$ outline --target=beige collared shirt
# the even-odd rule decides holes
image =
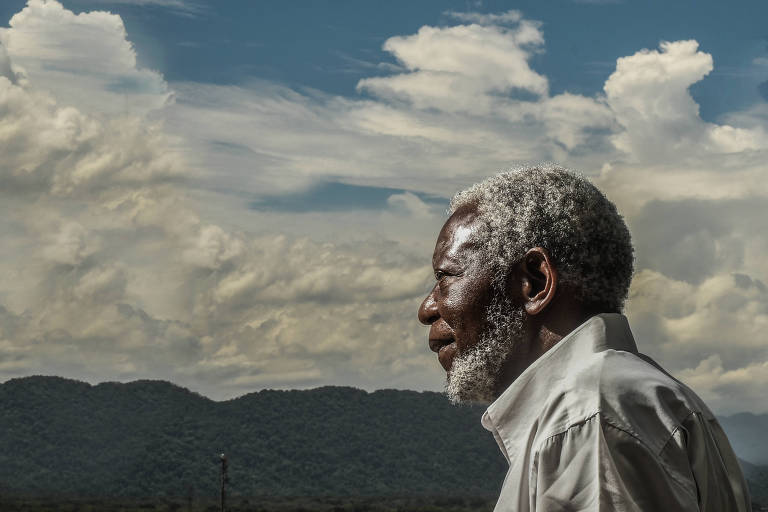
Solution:
[[[510,465],[495,510],[523,512],[588,511],[706,511],[739,512],[751,510],[746,484],[734,452],[714,415],[694,392],[668,374],[651,359],[639,353],[625,317],[618,314],[603,314],[590,318],[527,368],[484,413],[481,423],[493,434]]]

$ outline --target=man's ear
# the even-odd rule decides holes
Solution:
[[[558,274],[547,250],[541,247],[536,247],[529,250],[522,259],[519,265],[521,290],[525,309],[527,314],[534,315],[541,313],[554,298],[558,283]]]

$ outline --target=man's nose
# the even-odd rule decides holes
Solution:
[[[426,325],[430,325],[436,321],[439,317],[437,305],[434,296],[434,287],[424,300],[418,310],[418,318],[421,323]]]

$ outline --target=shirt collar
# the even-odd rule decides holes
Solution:
[[[482,418],[482,425],[493,434],[508,461],[516,440],[526,439],[541,410],[542,404],[546,402],[552,379],[557,376],[578,368],[590,353],[596,353],[611,349],[637,353],[637,348],[625,316],[620,314],[607,313],[593,316],[567,335],[552,348],[534,362],[487,408]]]

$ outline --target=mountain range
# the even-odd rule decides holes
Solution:
[[[507,466],[492,436],[480,426],[481,406],[452,406],[442,393],[386,390],[369,393],[355,388],[337,387],[284,391],[264,390],[219,403],[166,381],[91,384],[57,377],[36,376],[9,380],[0,386],[0,493],[26,495],[62,495],[122,497],[216,495],[219,487],[220,453],[227,454],[231,491],[234,495],[311,496],[496,496]],[[768,415],[741,414],[719,418],[743,464],[755,503],[768,504],[768,447],[762,438],[768,429]]]

